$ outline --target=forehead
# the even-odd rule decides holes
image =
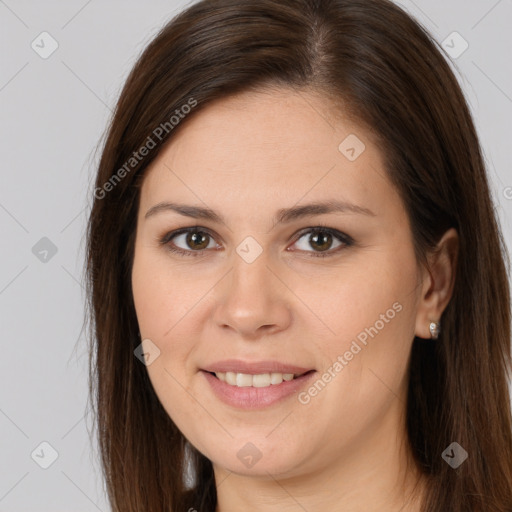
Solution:
[[[169,153],[174,157],[194,146],[203,149],[197,156],[203,155],[208,158],[221,157],[225,159],[241,161],[257,156],[255,162],[265,161],[268,165],[270,158],[276,165],[286,160],[304,158],[317,160],[320,152],[324,153],[323,158],[337,156],[340,136],[349,135],[350,131],[358,131],[360,138],[367,138],[362,129],[349,122],[341,112],[333,114],[333,106],[327,99],[317,95],[285,89],[272,89],[253,92],[246,92],[218,100],[198,112],[193,112],[186,128],[178,132],[169,146],[175,146]]]
[[[257,210],[259,205],[275,200],[276,208],[292,205],[303,198],[310,200],[320,200],[328,196],[360,203],[372,202],[374,211],[384,206],[385,199],[397,195],[386,176],[381,155],[367,131],[334,109],[330,101],[318,95],[290,90],[245,93],[215,101],[193,115],[164,148],[146,172],[141,198],[142,204],[180,198],[197,203],[202,200],[212,207],[224,205],[224,212],[231,206]]]

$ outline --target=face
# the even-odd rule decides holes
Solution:
[[[250,475],[300,475],[367,457],[387,448],[402,427],[408,360],[414,335],[420,284],[408,218],[399,195],[386,176],[382,158],[368,131],[341,115],[335,115],[328,101],[312,94],[281,90],[237,95],[209,105],[188,122],[148,169],[140,196],[132,280],[135,307],[144,347],[158,354],[146,368],[155,391],[166,411],[187,439],[213,462],[215,469]]]

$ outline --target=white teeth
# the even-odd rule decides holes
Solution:
[[[215,375],[222,381],[230,385],[240,387],[267,387],[271,385],[276,385],[280,384],[284,381],[290,381],[294,379],[294,374],[271,373],[259,374],[255,375],[231,372],[215,372]]]
[[[270,386],[271,382],[271,378],[270,374],[260,374],[258,375],[254,375],[251,380],[252,380],[252,386],[255,387],[266,387]]]
[[[247,374],[237,373],[236,376],[236,385],[239,387],[247,387],[252,386],[253,380],[252,376]]]
[[[270,382],[272,385],[281,384],[283,380],[283,375],[279,373],[271,373],[270,376]]]
[[[225,381],[226,382],[231,385],[236,385],[236,374],[233,372],[227,372],[224,379]],[[224,374],[220,372],[217,375],[220,380],[224,380],[223,379]]]

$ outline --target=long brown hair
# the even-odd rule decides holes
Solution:
[[[133,353],[140,341],[131,287],[131,273],[140,186],[146,169],[173,135],[187,125],[187,120],[217,98],[266,86],[316,91],[374,133],[385,160],[387,173],[399,191],[410,218],[418,262],[426,264],[426,256],[449,227],[457,228],[460,244],[455,290],[442,318],[442,334],[436,342],[415,339],[412,348],[407,409],[407,429],[411,450],[428,483],[423,512],[512,511],[512,425],[508,380],[511,363],[510,300],[507,274],[508,258],[491,199],[484,162],[471,114],[454,74],[437,44],[417,22],[389,0],[203,0],[189,7],[168,23],[144,50],[125,83],[103,143],[88,226],[86,275],[90,324],[90,389],[107,492],[113,512],[163,512],[193,509],[206,512],[215,511],[216,490],[211,461],[190,446],[164,410],[154,392],[145,367]],[[455,470],[440,455],[454,441],[468,451],[468,459]],[[185,480],[186,448],[190,448],[195,484],[188,492]]]

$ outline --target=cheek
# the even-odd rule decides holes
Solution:
[[[157,394],[169,414],[177,409],[187,411],[191,407],[182,407],[183,403],[190,400],[189,378],[197,369],[193,366],[196,359],[190,355],[198,348],[196,342],[200,337],[200,330],[208,318],[207,311],[210,299],[206,295],[213,283],[206,279],[200,279],[185,266],[171,265],[164,252],[160,253],[142,246],[139,251],[136,250],[132,272],[132,289],[135,308],[142,339],[149,339],[159,349],[159,356],[147,368],[150,379]]]
[[[372,335],[387,338],[387,333],[397,333],[405,326],[409,331],[413,321],[416,281],[416,277],[413,266],[408,262],[395,263],[383,257],[352,266],[342,267],[331,273],[328,280],[323,280],[321,289],[312,287],[313,281],[296,282],[297,295],[305,298],[308,305],[316,315],[318,327],[317,332],[325,332],[331,348],[337,350],[345,348],[357,337],[364,343],[365,339],[372,339]]]
[[[146,367],[153,389],[164,409],[181,431],[189,432],[194,429],[194,417],[201,416],[201,411],[191,397],[186,366],[189,359],[190,345],[190,313],[197,300],[199,291],[190,284],[191,278],[180,272],[175,270],[170,274],[171,266],[161,256],[143,248],[135,253],[132,273],[132,287],[134,303],[141,336],[143,340],[149,339],[159,350],[158,356]],[[192,293],[186,292],[192,289]]]
[[[157,340],[162,340],[173,337],[180,324],[192,310],[197,302],[207,289],[201,292],[197,280],[190,271],[185,271],[183,267],[170,265],[164,250],[159,252],[141,247],[135,254],[132,272],[132,284],[133,298],[140,329],[143,336]]]
[[[415,328],[415,308],[417,281],[414,259],[406,252],[400,255],[373,254],[363,269],[340,272],[330,283],[322,298],[316,296],[316,308],[325,324],[329,326],[331,332],[318,345],[324,371],[344,377],[331,379],[337,382],[332,388],[339,391],[331,395],[333,402],[337,399],[334,395],[356,398],[363,404],[380,393],[400,392],[406,370]]]
[[[165,285],[163,280],[159,279],[159,268],[151,264],[143,257],[136,257],[133,268],[132,275],[132,287],[134,304],[141,334],[145,338],[160,338],[165,329],[165,325],[170,321],[173,309],[169,303],[170,295],[165,295]]]
[[[330,315],[331,326],[336,333],[322,348],[323,372],[319,376],[319,380],[300,397],[304,413],[317,428],[341,447],[350,445],[353,440],[364,438],[365,433],[382,425],[390,409],[400,403],[406,386],[407,366],[414,330],[414,296],[409,293],[405,280],[396,280],[392,276],[385,286],[358,282],[358,287],[347,283],[343,293],[333,306]],[[384,284],[381,277],[380,284]]]

